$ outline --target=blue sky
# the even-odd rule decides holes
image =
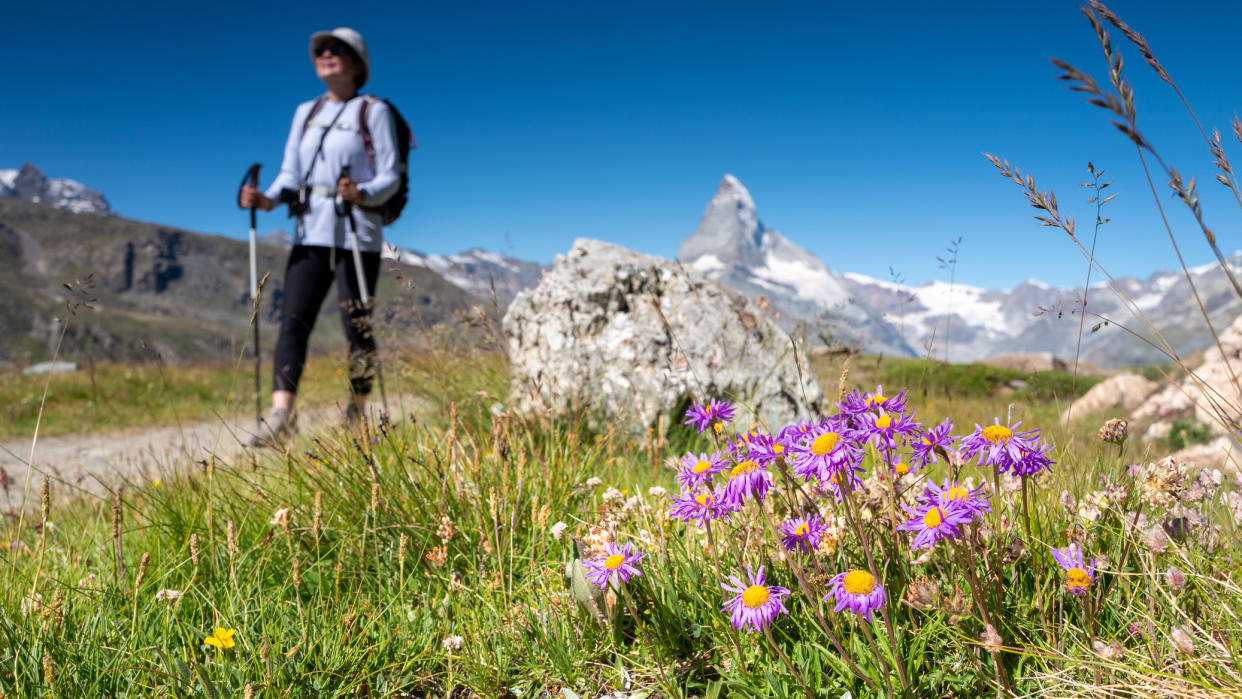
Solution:
[[[1086,264],[1063,234],[1036,226],[1018,188],[1000,178],[980,153],[1005,156],[1052,190],[1088,237],[1094,212],[1083,189],[1088,159],[1116,179],[1098,254],[1112,273],[1143,276],[1176,263],[1133,147],[1110,126],[1105,115],[1062,87],[1048,57],[1062,57],[1108,81],[1102,54],[1076,2],[710,3],[412,2],[379,13],[354,11],[377,3],[20,3],[6,10],[6,110],[0,137],[0,168],[32,161],[50,176],[74,178],[103,191],[122,216],[243,238],[248,218],[232,204],[235,188],[250,161],[264,162],[264,185],[276,171],[295,105],[321,92],[305,47],[312,31],[347,24],[364,33],[372,55],[371,91],[394,100],[411,122],[422,147],[412,155],[412,200],[402,219],[385,233],[389,242],[427,252],[449,253],[476,246],[546,263],[580,236],[607,239],[653,255],[674,256],[725,172],[735,174],[752,192],[763,220],[837,269],[887,279],[890,265],[914,284],[945,277],[935,260],[950,239],[962,236],[958,281],[1005,288],[1031,276],[1054,284],[1080,284]],[[1148,39],[1208,128],[1219,127],[1238,154],[1228,126],[1238,105],[1237,2],[1205,2],[1175,12],[1167,2],[1116,1],[1111,6]],[[1140,126],[1169,162],[1201,181],[1204,209],[1226,252],[1241,248],[1239,205],[1213,180],[1212,158],[1176,97],[1115,31],[1136,88]],[[1155,182],[1190,264],[1211,258],[1203,238],[1156,174]],[[289,227],[282,213],[260,215],[260,232]]]

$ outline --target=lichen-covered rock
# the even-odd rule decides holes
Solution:
[[[1238,389],[1242,380],[1242,315],[1219,335],[1220,347],[1214,345],[1205,351],[1202,362],[1177,384],[1169,385],[1148,398],[1135,410],[1134,418],[1164,421],[1179,417],[1192,415],[1196,420],[1209,426],[1214,436],[1226,436],[1230,434],[1229,425],[1242,421],[1242,392]]]
[[[1091,414],[1098,413],[1114,408],[1120,409],[1119,417],[1131,417],[1130,412],[1137,408],[1159,388],[1158,384],[1138,375],[1126,373],[1113,376],[1095,385],[1066,409],[1062,416],[1062,421],[1067,422]]]
[[[597,410],[621,421],[630,432],[642,432],[662,414],[672,421],[689,396],[700,401],[713,396],[733,399],[739,408],[738,419],[745,427],[757,419],[773,430],[821,410],[824,396],[801,346],[796,364],[790,337],[748,300],[669,260],[642,255],[613,244],[579,238],[566,255],[558,257],[537,288],[518,293],[505,315],[503,325],[508,341],[513,380],[508,404],[518,412],[543,411],[560,414],[574,409]]]

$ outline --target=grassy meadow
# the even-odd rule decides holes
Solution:
[[[1029,483],[1025,508],[1021,485],[1005,480],[992,495],[993,513],[957,542],[912,552],[909,533],[892,531],[893,504],[911,504],[927,482],[947,478],[945,462],[890,482],[869,451],[864,484],[845,500],[808,496],[809,485],[779,477],[766,498],[705,529],[668,517],[676,462],[685,453],[715,450],[708,437],[682,425],[636,439],[593,417],[524,420],[492,408],[508,389],[504,363],[494,357],[426,356],[391,364],[389,390],[426,396],[428,408],[401,424],[373,423],[363,432],[304,435],[285,452],[267,451],[258,465],[221,459],[116,490],[110,500],[68,499],[47,482],[43,499],[6,519],[0,687],[13,696],[423,696],[482,697],[973,696],[1011,693],[1217,696],[1242,690],[1234,664],[1239,649],[1231,476],[1198,499],[1150,502],[1156,476],[1126,474],[1141,449],[1099,442],[1094,419],[1063,430],[1058,411],[1093,381],[1050,372],[1030,377],[1021,396],[1004,369],[863,357],[853,359],[846,387],[895,393],[904,377],[912,413],[929,427],[952,415],[960,436],[998,417],[1043,429],[1058,464]],[[730,623],[720,582],[766,565],[767,583],[790,589],[783,614],[764,633],[738,632]],[[851,569],[874,569],[888,600],[870,624],[821,600],[831,575]],[[605,541],[627,542],[646,555],[630,582],[602,589],[582,579],[581,560],[597,558]],[[1077,542],[1099,565],[1088,595],[1069,595],[1049,548]],[[814,553],[784,550],[774,526],[812,510],[833,524]],[[823,358],[816,368],[827,393],[834,394],[843,363]],[[959,476],[991,489],[992,470],[967,465]],[[1183,530],[1159,540],[1149,529],[1176,514]],[[168,410],[184,415],[198,398],[188,391]],[[54,375],[49,395],[81,378]]]
[[[1052,465],[1019,477],[979,458],[952,459],[962,441],[949,442],[926,467],[903,469],[927,432],[915,431],[895,450],[870,437],[828,438],[823,425],[785,438],[790,447],[759,469],[747,449],[710,471],[714,489],[767,480],[729,513],[715,512],[722,499],[685,498],[675,478],[740,438],[759,445],[785,425],[755,425],[744,415],[701,434],[675,419],[636,437],[599,415],[519,416],[504,410],[508,369],[496,354],[432,352],[387,361],[388,392],[423,399],[413,418],[302,435],[285,450],[205,460],[115,489],[107,499],[73,498],[54,480],[34,484],[28,506],[0,524],[0,693],[24,697],[653,697],[1213,697],[1242,695],[1242,577],[1237,528],[1242,519],[1242,479],[1227,465],[1190,472],[1165,459],[1168,448],[1098,432],[1113,413],[1061,424],[1061,411],[1099,379],[1054,372],[1031,375],[989,367],[867,357],[814,360],[825,393],[909,390],[903,412],[929,429],[951,417],[951,434],[985,450],[1023,444],[1020,430],[1038,429]],[[66,434],[250,413],[250,368],[108,367],[74,375],[10,379],[0,384],[4,437]],[[1108,28],[1119,31],[1166,83],[1177,88],[1140,36],[1097,1],[1083,8],[1109,63],[1107,83],[1054,59],[1071,87],[1102,109],[1169,183],[1219,256],[1194,190],[1140,133],[1130,85]],[[1040,224],[1061,229],[1103,279],[1093,244],[1031,176],[988,156],[1038,210]],[[859,478],[796,476],[802,453],[830,457],[843,438],[861,452]],[[322,359],[307,373],[308,403],[338,401],[345,387],[332,360]],[[891,415],[871,404],[836,428],[869,434],[893,428]],[[1242,197],[1217,135],[1210,147],[1223,184]],[[1092,165],[1098,234],[1107,188]],[[968,514],[926,490],[942,484],[949,498],[975,504]],[[813,545],[798,521],[820,517]],[[705,527],[684,519],[686,513],[717,513]],[[1238,428],[1222,403],[1219,422]],[[1012,452],[1025,461],[1034,453],[1029,444]]]

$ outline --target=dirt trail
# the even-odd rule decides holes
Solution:
[[[36,502],[43,474],[51,477],[60,498],[69,493],[100,494],[119,481],[145,480],[184,467],[215,453],[229,460],[245,451],[244,445],[254,430],[254,418],[237,420],[219,420],[88,435],[65,435],[39,439],[34,452],[34,469],[30,476],[28,501]],[[0,466],[7,477],[7,488],[0,492],[0,508],[7,509],[21,505],[32,441],[28,438],[0,442]],[[302,435],[339,425],[343,418],[343,406],[331,405],[299,412],[298,425]],[[401,396],[389,401],[393,421],[399,420],[423,408],[426,402],[415,396]]]

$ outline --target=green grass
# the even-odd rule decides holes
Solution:
[[[47,389],[47,399],[39,429],[40,436],[93,433],[206,420],[252,416],[254,412],[252,363],[243,364],[241,375],[231,365],[165,366],[154,363],[128,365],[110,364],[84,365],[72,372],[47,375],[24,375],[14,370],[0,380],[0,440],[31,436]],[[314,405],[343,399],[348,393],[348,384],[336,372],[344,367],[344,358],[321,356],[310,358],[304,375],[307,390],[302,393],[302,405]],[[263,401],[270,390],[271,364],[264,364],[262,375]]]
[[[866,524],[840,527],[835,542],[812,557],[784,555],[768,522],[786,519],[799,489],[778,477],[763,514],[755,504],[713,528],[714,549],[695,526],[667,519],[668,498],[648,491],[657,485],[676,492],[666,458],[714,447],[681,425],[651,442],[589,427],[587,418],[528,421],[492,412],[494,397],[506,395],[508,374],[498,358],[417,358],[391,363],[390,387],[427,397],[431,407],[414,419],[359,435],[324,433],[253,465],[218,461],[124,489],[119,523],[107,501],[65,500],[54,482],[48,528],[37,511],[7,522],[5,536],[26,546],[3,554],[0,625],[0,690],[22,696],[242,696],[248,685],[257,696],[602,696],[806,696],[802,682],[818,697],[894,695],[975,696],[994,694],[998,680],[1021,693],[1087,694],[1106,682],[1133,692],[1203,695],[1242,691],[1234,666],[1239,644],[1233,526],[1226,504],[1229,485],[1194,506],[1221,528],[1217,535],[1196,527],[1185,541],[1154,552],[1128,522],[1137,507],[1155,523],[1169,511],[1142,503],[1139,482],[1124,473],[1130,451],[1093,441],[1094,424],[1062,432],[1055,471],[1030,484],[1030,535],[1020,493],[1006,492],[994,503],[997,516],[972,529],[966,567],[944,543],[917,564],[904,532],[893,537],[884,488],[853,502]],[[722,612],[721,576],[740,575],[739,565],[767,565],[768,581],[794,590],[771,633],[778,654],[763,635],[734,632]],[[604,533],[646,553],[639,579],[597,597],[566,579],[566,567]],[[880,616],[870,625],[818,603],[827,575],[867,566],[868,551],[888,592],[892,634]],[[930,389],[912,409],[921,416],[955,412],[960,435],[1010,408],[987,393],[942,395]],[[1110,559],[1084,599],[1066,594],[1048,546],[1064,546],[1073,535],[1091,555]],[[947,598],[965,608],[961,619],[900,603],[913,580],[934,577]],[[1088,501],[1111,486],[1122,488],[1119,502],[1103,501],[1099,518],[1086,522],[1061,504],[1062,490]],[[1029,426],[1057,434],[1055,404],[1032,402],[1013,405]],[[980,647],[980,608],[987,610],[1006,648],[997,656]],[[215,627],[235,630],[235,646],[221,652],[202,643]],[[1189,626],[1195,652],[1177,652],[1169,634],[1175,626]],[[1106,662],[1091,651],[1093,640],[1122,645],[1125,657]],[[1174,593],[1162,575],[1171,564],[1187,572],[1187,587]],[[823,496],[815,506],[834,521],[852,511]],[[1025,541],[1024,553],[1004,563],[1001,548],[1012,534]],[[970,465],[961,474],[980,484],[990,472]],[[850,385],[871,386],[878,378],[859,369]],[[858,670],[849,667],[826,633],[825,623]],[[183,593],[175,603],[155,598],[162,588]],[[979,581],[980,607],[974,606],[970,571]],[[569,527],[559,539],[550,530],[558,520]],[[819,368],[829,394],[836,377]]]

